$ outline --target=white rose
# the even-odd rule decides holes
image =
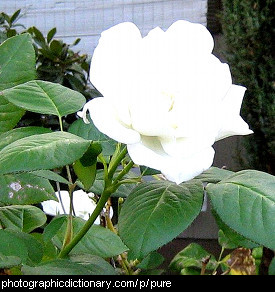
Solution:
[[[93,84],[103,96],[90,101],[85,105],[81,114],[87,123],[86,112],[88,111],[96,127],[102,132],[117,141],[127,144],[128,152],[135,164],[143,165],[160,170],[168,179],[177,183],[191,179],[210,167],[213,163],[214,151],[212,147],[215,141],[234,135],[244,135],[252,133],[248,126],[240,116],[240,109],[245,89],[244,87],[232,84],[231,74],[228,65],[220,62],[212,53],[213,45],[213,38],[207,29],[202,25],[180,20],[171,25],[165,32],[158,27],[150,31],[146,37],[142,38],[139,29],[132,23],[121,23],[103,32],[94,53],[91,64],[90,77]]]
[[[95,195],[92,193],[87,193],[82,190],[78,190],[73,192],[73,205],[76,216],[85,219],[83,220],[88,220],[90,216],[96,207],[96,204],[92,198]],[[69,214],[70,199],[68,191],[63,191],[63,189],[60,193],[60,198],[58,192],[55,192],[59,202],[53,200],[49,200],[42,202],[43,211],[47,214],[53,216],[60,214]],[[99,216],[94,223],[100,225],[100,220]],[[112,218],[112,208],[110,214]]]

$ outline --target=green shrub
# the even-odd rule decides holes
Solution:
[[[45,37],[40,30],[33,26],[27,29],[21,24],[16,23],[20,18],[20,9],[10,16],[4,12],[0,13],[0,44],[7,39],[20,33],[28,32],[32,37],[34,47],[36,55],[36,65],[37,79],[57,83],[79,92],[85,96],[87,101],[95,97],[101,95],[92,85],[89,81],[89,67],[90,61],[88,55],[72,50],[72,47],[76,45],[80,42],[79,38],[75,40],[73,44],[68,44],[60,40],[55,38],[56,32],[56,28],[52,28]],[[26,126],[31,125],[51,127],[53,129],[60,126],[58,120],[54,117],[27,112],[23,119],[20,122],[20,126]],[[67,126],[75,120],[75,114],[64,117],[64,127],[67,128]],[[17,29],[18,27],[23,28],[20,32]]]
[[[274,19],[274,0],[268,0],[264,1],[258,0],[223,0],[223,11],[221,19],[223,31],[228,48],[227,59],[229,63],[236,83],[243,85],[247,88],[242,109],[242,115],[255,133],[245,138],[245,144],[248,154],[249,166],[259,170],[266,171],[270,173],[274,173],[275,161],[274,157],[275,133],[275,98],[274,91],[275,87],[274,52],[274,25],[271,24]]]

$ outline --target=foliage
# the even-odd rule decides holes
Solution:
[[[64,116],[79,111],[86,100],[82,94],[57,83],[35,79],[35,52],[31,37],[27,32],[7,39],[0,46],[0,102],[1,106],[0,124],[4,126],[0,135],[0,267],[2,273],[11,274],[99,275],[130,274],[160,274],[164,272],[160,267],[164,259],[158,252],[158,248],[166,244],[188,227],[199,214],[206,193],[211,201],[213,212],[219,227],[219,242],[221,246],[221,254],[218,260],[197,244],[192,244],[179,253],[171,262],[170,269],[181,274],[258,274],[263,246],[275,250],[275,241],[273,229],[275,214],[275,177],[267,173],[254,170],[245,170],[236,172],[215,168],[211,168],[192,180],[179,185],[162,179],[156,171],[136,165],[128,158],[126,146],[113,141],[98,131],[92,123],[87,125],[80,119],[73,122],[67,132],[62,125]],[[74,190],[81,189],[94,192],[97,205],[87,221],[73,215],[73,207],[68,215],[57,215],[49,221],[38,204],[46,200],[57,200],[55,192],[60,187],[68,190],[71,200]],[[36,127],[18,127],[18,122],[26,111],[55,116],[59,123],[59,128],[54,131],[50,128]],[[117,215],[111,221],[110,212],[111,204]],[[94,225],[97,216],[101,216],[101,225]],[[274,259],[269,268],[270,274],[274,274]],[[229,255],[223,256],[225,249],[232,250]],[[64,93],[67,97],[61,98]]]
[[[33,45],[35,50],[36,74],[37,79],[57,83],[81,93],[88,100],[101,95],[92,85],[89,81],[89,63],[90,61],[88,55],[73,50],[72,48],[80,42],[79,38],[74,41],[73,44],[69,44],[65,43],[61,40],[55,38],[57,32],[56,28],[52,28],[45,37],[40,30],[34,26],[27,29],[21,24],[17,23],[21,16],[21,10],[17,10],[14,14],[10,16],[3,12],[0,15],[0,43],[7,39],[20,33],[28,32],[31,36]],[[55,129],[58,127],[58,123],[56,119],[50,115],[46,116],[42,114],[37,114],[33,112],[27,112],[19,124],[22,126],[30,125],[52,127],[50,128]],[[76,119],[74,114],[64,116],[64,127],[66,127]],[[18,28],[22,28],[19,33]]]
[[[245,138],[245,143],[249,157],[250,167],[274,174],[275,156],[274,147],[275,125],[275,104],[274,83],[275,77],[274,54],[274,28],[272,21],[274,18],[274,1],[270,0],[265,1],[255,0],[239,0],[235,1],[227,0],[223,0],[224,9],[221,19],[223,31],[227,45],[228,51],[226,56],[232,70],[233,75],[237,83],[244,85],[247,88],[242,109],[242,114],[254,132],[254,134]]]

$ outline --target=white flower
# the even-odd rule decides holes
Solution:
[[[215,141],[234,135],[244,135],[252,133],[248,126],[240,116],[240,109],[245,89],[244,87],[232,84],[231,74],[228,65],[220,62],[212,53],[213,45],[213,38],[207,29],[202,25],[180,20],[171,25],[166,32],[158,27],[150,31],[146,37],[142,38],[139,29],[132,23],[121,23],[103,32],[94,53],[91,64],[90,77],[93,84],[103,96],[90,101],[84,106],[82,114],[85,122],[87,122],[86,114],[88,110],[95,125],[100,131],[119,142],[127,144],[128,152],[135,164],[143,165],[160,170],[168,179],[177,183],[191,179],[210,167],[213,163],[214,151],[212,147]]]
[[[90,216],[96,207],[96,204],[92,198],[95,195],[92,193],[87,193],[82,190],[78,190],[73,192],[73,204],[75,215],[84,219],[84,220],[88,220]],[[53,216],[60,214],[68,214],[69,212],[70,200],[68,191],[60,191],[60,194],[61,200],[57,191],[56,195],[59,201],[59,202],[52,200],[45,201],[41,203],[43,208],[43,211],[47,214]],[[100,218],[96,218],[95,224],[100,224]],[[111,210],[111,217],[112,215],[112,208]]]

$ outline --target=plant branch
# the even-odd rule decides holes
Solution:
[[[58,256],[59,258],[63,258],[67,256],[69,253],[88,231],[91,227],[97,218],[100,214],[106,203],[111,194],[108,190],[105,189],[102,194],[93,213],[91,215],[82,228],[62,250]]]

